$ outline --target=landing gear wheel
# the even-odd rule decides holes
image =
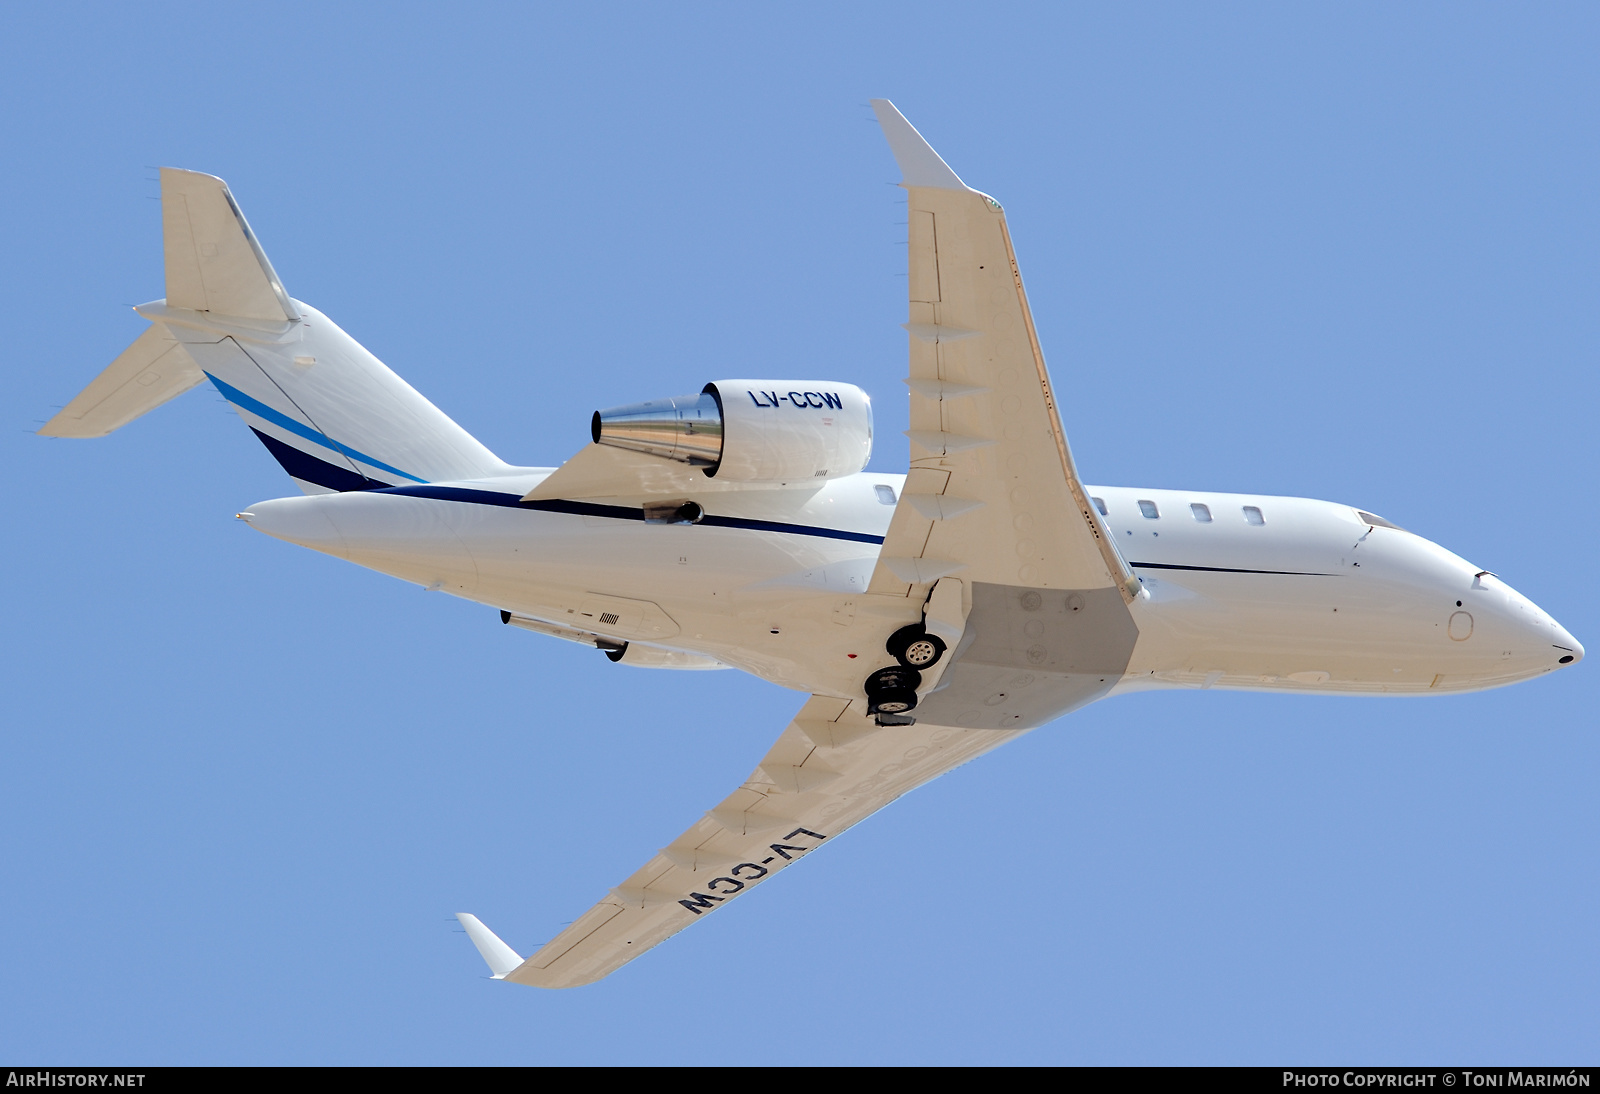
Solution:
[[[894,656],[906,668],[919,671],[924,670],[937,663],[946,651],[946,645],[940,638],[926,632],[921,624],[912,624],[896,631],[889,639],[886,645],[887,652]]]
[[[920,673],[913,669],[890,667],[875,671],[866,681],[865,689],[868,700],[868,713],[872,715],[902,715],[915,708],[918,701],[916,690],[921,682]]]

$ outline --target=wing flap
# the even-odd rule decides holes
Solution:
[[[504,978],[514,982],[546,987],[576,987],[599,979],[797,861],[906,792],[1017,736],[1015,732],[960,729],[928,725],[879,727],[865,715],[862,703],[814,695],[780,736],[748,780],[591,909]]]

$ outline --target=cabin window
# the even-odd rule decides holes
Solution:
[[[1211,523],[1213,519],[1208,506],[1203,503],[1191,503],[1190,508],[1193,516],[1196,521],[1202,523]]]
[[[1374,527],[1379,527],[1397,530],[1405,530],[1391,522],[1377,515],[1364,511],[1356,510],[1358,517],[1368,524]]]
[[[874,488],[880,502],[885,505],[895,505],[897,501],[895,491],[891,486],[883,484],[878,484]]]
[[[1244,506],[1243,513],[1247,524],[1258,526],[1264,525],[1264,518],[1261,508],[1254,506]]]
[[[1159,519],[1159,511],[1155,502],[1151,500],[1141,499],[1137,503],[1143,516],[1148,519]]]
[[[1101,516],[1109,516],[1106,504],[1103,499],[1096,497],[1091,497],[1092,502]]]

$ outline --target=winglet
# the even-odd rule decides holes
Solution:
[[[890,101],[885,99],[873,99],[871,103],[903,175],[902,186],[963,190],[970,190],[921,135]]]
[[[491,970],[493,979],[501,979],[522,964],[524,959],[508,946],[476,917],[468,913],[457,913],[457,918]]]

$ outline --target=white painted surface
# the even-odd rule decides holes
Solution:
[[[468,913],[457,913],[457,918],[490,968],[493,979],[502,979],[523,962],[523,958],[514,951],[475,916]]]

